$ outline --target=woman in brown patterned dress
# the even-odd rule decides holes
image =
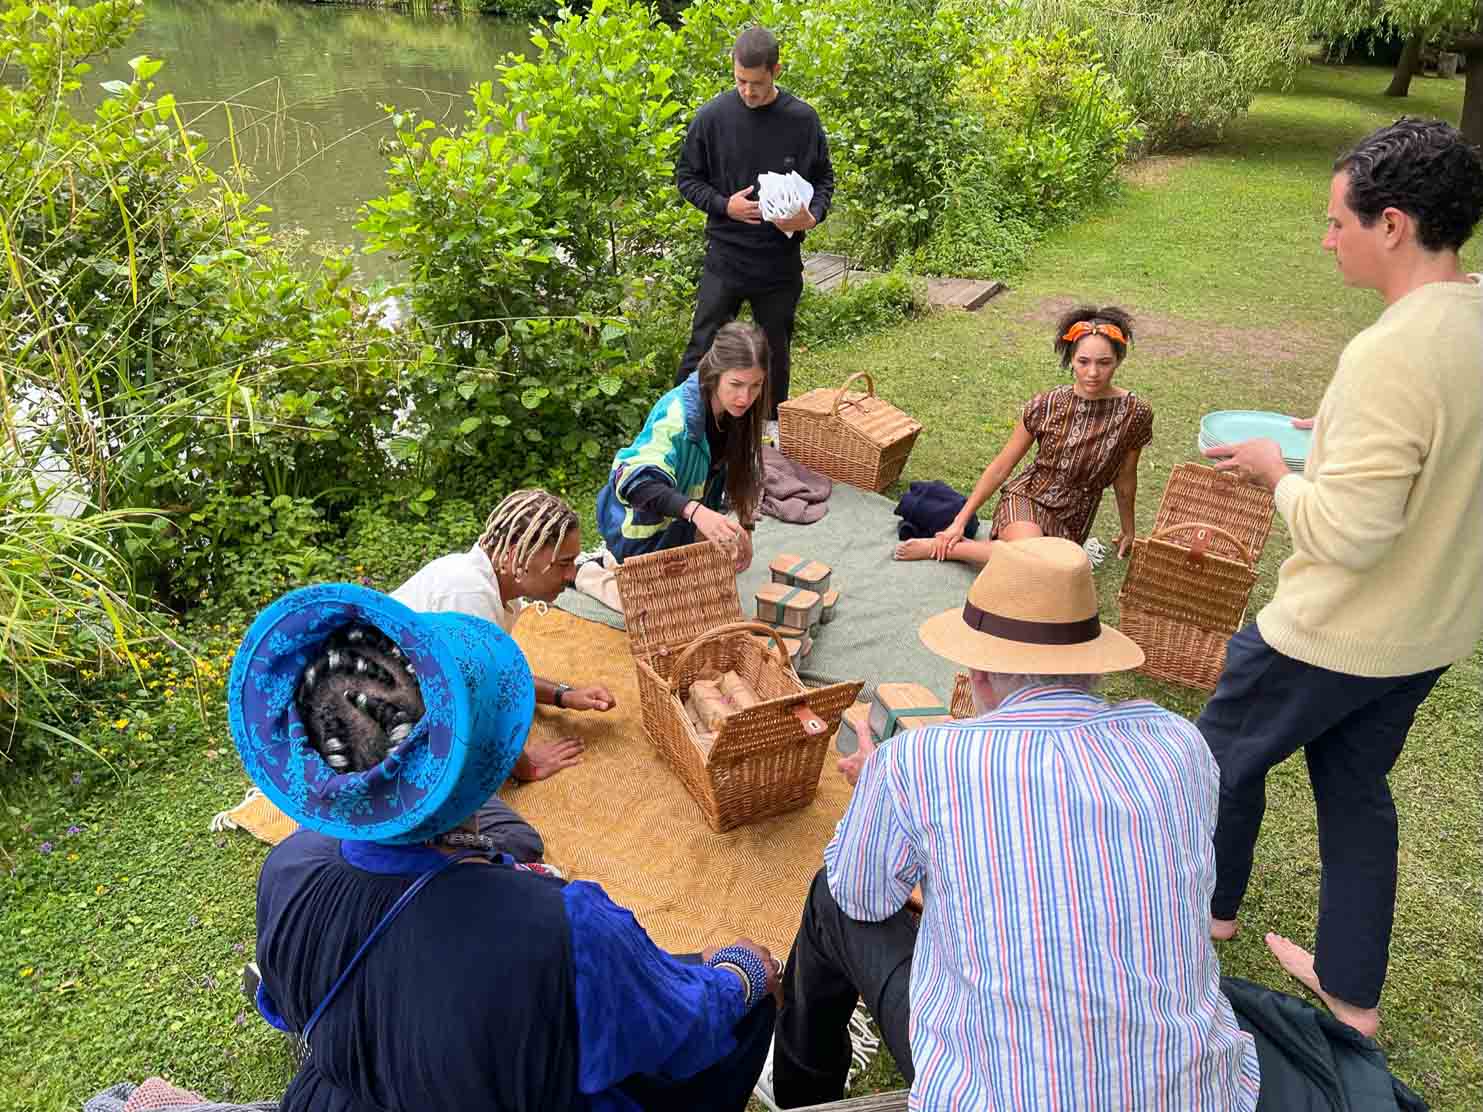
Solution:
[[[903,541],[894,552],[897,560],[946,559],[982,565],[989,557],[989,541],[965,539],[965,526],[979,508],[1002,486],[988,538],[1009,541],[1044,535],[1063,537],[1085,545],[1105,488],[1113,487],[1122,527],[1115,544],[1119,558],[1125,557],[1133,541],[1138,457],[1152,437],[1152,409],[1143,399],[1111,382],[1132,340],[1132,318],[1120,308],[1082,306],[1067,312],[1057,324],[1055,346],[1063,367],[1070,367],[1074,382],[1037,395],[1026,404],[1007,444],[986,468],[954,522],[934,537]],[[1033,463],[1009,482],[1005,481],[1034,444],[1038,445]]]

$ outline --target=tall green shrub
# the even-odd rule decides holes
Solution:
[[[672,245],[693,237],[700,222],[673,197],[673,157],[681,132],[667,56],[673,33],[640,4],[596,2],[587,16],[564,15],[547,34],[534,34],[532,58],[510,57],[498,70],[501,98],[490,81],[476,88],[464,126],[442,130],[410,113],[398,113],[386,195],[369,203],[363,224],[372,250],[388,250],[408,266],[412,308],[434,335],[441,358],[413,387],[413,415],[393,449],[431,474],[455,466],[461,456],[512,480],[549,466],[574,471],[592,468],[603,454],[603,440],[640,422],[659,376],[626,346],[627,311],[642,305],[678,266]]]

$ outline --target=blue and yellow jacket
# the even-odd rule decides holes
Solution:
[[[641,477],[658,478],[711,509],[720,509],[724,493],[724,468],[710,479],[711,456],[706,434],[698,373],[694,371],[683,383],[667,392],[655,404],[635,441],[615,454],[609,479],[597,498],[597,522],[608,549],[617,560],[695,542],[697,531],[692,523],[631,507],[625,494]]]

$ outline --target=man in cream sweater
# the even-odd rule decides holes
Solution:
[[[1348,343],[1318,409],[1309,459],[1302,475],[1288,473],[1275,441],[1257,440],[1208,451],[1216,466],[1271,489],[1292,537],[1293,553],[1280,570],[1276,594],[1251,625],[1231,638],[1224,674],[1198,724],[1221,769],[1221,802],[1216,834],[1217,882],[1212,901],[1212,933],[1218,940],[1233,936],[1265,804],[1267,771],[1302,748],[1315,795],[1322,871],[1315,953],[1273,933],[1265,939],[1282,966],[1320,996],[1338,1018],[1367,1035],[1376,1033],[1394,911],[1398,844],[1397,817],[1387,780],[1420,704],[1450,664],[1469,655],[1483,632],[1483,287],[1460,266],[1459,251],[1483,216],[1483,160],[1450,125],[1406,118],[1367,137],[1335,164],[1323,248],[1333,252],[1346,284],[1377,290],[1386,306],[1378,320]]]

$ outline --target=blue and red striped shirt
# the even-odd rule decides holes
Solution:
[[[1256,1052],[1219,987],[1220,970],[1209,935],[1210,901],[1215,875],[1212,841],[1218,802],[1218,768],[1193,724],[1145,700],[1114,705],[1068,687],[1016,691],[989,715],[900,734],[866,761],[852,800],[824,856],[830,889],[846,915],[879,922],[901,909],[915,884],[923,886],[925,907],[912,966],[910,1037],[915,1074],[910,1109],[1085,1109],[1252,1110],[1260,1088]]]

